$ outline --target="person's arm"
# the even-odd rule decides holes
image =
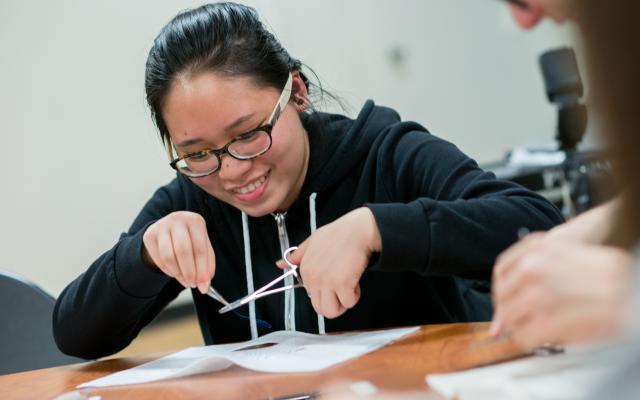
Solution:
[[[94,359],[112,354],[124,348],[136,337],[140,330],[154,318],[183,288],[180,284],[167,276],[158,269],[145,263],[142,253],[144,232],[152,223],[173,211],[185,206],[179,180],[177,180],[158,190],[142,210],[127,233],[122,234],[119,241],[108,251],[103,254],[81,275],[67,286],[57,299],[53,314],[54,337],[61,351],[67,354],[89,359]]]
[[[439,275],[457,274],[489,278],[494,260],[499,253],[517,240],[519,230],[524,227],[530,231],[546,230],[563,221],[561,214],[549,201],[514,183],[495,179],[494,175],[479,168],[475,162],[450,143],[431,135],[416,130],[397,139],[392,132],[385,136],[377,161],[379,170],[385,172],[382,183],[389,194],[388,200],[382,204],[367,204],[373,213],[382,239],[382,250],[375,268],[381,270],[412,270],[422,274]]]
[[[391,142],[379,144],[380,152],[371,154],[364,168],[380,171],[376,188],[376,202],[356,209],[317,230],[289,257],[289,261],[300,266],[299,271],[315,310],[326,317],[337,317],[358,303],[360,296],[359,281],[373,254],[380,253],[378,261],[370,268],[391,271],[414,271],[419,273],[445,275],[462,274],[489,281],[492,264],[498,253],[517,239],[517,230],[522,227],[535,230],[546,229],[563,220],[558,211],[551,203],[516,185],[498,181],[490,174],[479,169],[476,164],[451,144],[421,132],[414,132],[405,136],[391,132],[381,137]],[[278,265],[285,269],[286,264],[279,260]],[[393,141],[399,137],[399,144]]]
[[[611,236],[616,213],[619,211],[621,204],[621,199],[618,197],[583,213],[577,216],[565,223],[558,226],[549,231],[547,239],[568,240],[593,244],[604,244]]]

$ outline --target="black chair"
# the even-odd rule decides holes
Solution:
[[[85,360],[65,355],[59,351],[53,339],[52,326],[52,313],[55,302],[54,298],[32,283],[17,275],[6,272],[0,270],[0,375],[5,374],[81,362]]]

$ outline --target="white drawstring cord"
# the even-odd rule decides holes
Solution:
[[[244,242],[244,251],[247,282],[247,293],[254,293],[254,286],[252,270],[252,265],[250,243],[248,220],[248,215],[242,211],[243,240]],[[255,307],[255,303],[251,302],[249,305],[249,316],[252,340],[258,337],[257,323]]]
[[[317,192],[313,192],[309,198],[310,222],[310,229],[312,235],[317,229],[316,214],[315,200],[317,196]],[[318,327],[318,332],[323,335],[326,334],[325,325],[325,321],[323,316],[317,313]]]

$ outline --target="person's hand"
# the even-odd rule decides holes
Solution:
[[[292,264],[299,265],[299,273],[316,312],[328,318],[336,318],[358,303],[360,296],[360,289],[359,282],[373,252],[379,252],[381,248],[381,242],[379,230],[370,209],[362,207],[348,213],[335,221],[320,228],[299,246],[297,250],[287,257]],[[284,268],[288,265],[281,260],[277,263],[279,267]]]
[[[630,254],[617,248],[583,243],[571,240],[560,240],[550,234],[532,233],[499,256],[494,269],[492,293],[495,307],[494,318],[491,329],[494,334],[506,333],[518,343],[529,348],[551,343],[584,342],[607,338],[619,331],[625,318],[629,296]]]
[[[215,255],[208,236],[205,220],[200,215],[192,212],[181,211],[172,213],[157,221],[148,228],[143,236],[143,257],[147,263],[157,268],[170,277],[174,278],[184,286],[188,288],[197,288],[203,294],[207,292],[212,278],[215,272]]]

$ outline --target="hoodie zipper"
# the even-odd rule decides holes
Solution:
[[[284,292],[285,296],[284,322],[285,326],[285,330],[296,330],[295,317],[295,290],[288,290]],[[280,254],[283,255],[286,250],[290,247],[285,221],[286,217],[286,212],[281,213],[274,213],[272,214],[276,222],[280,246]],[[285,279],[284,285],[293,285],[293,277],[290,276]]]

